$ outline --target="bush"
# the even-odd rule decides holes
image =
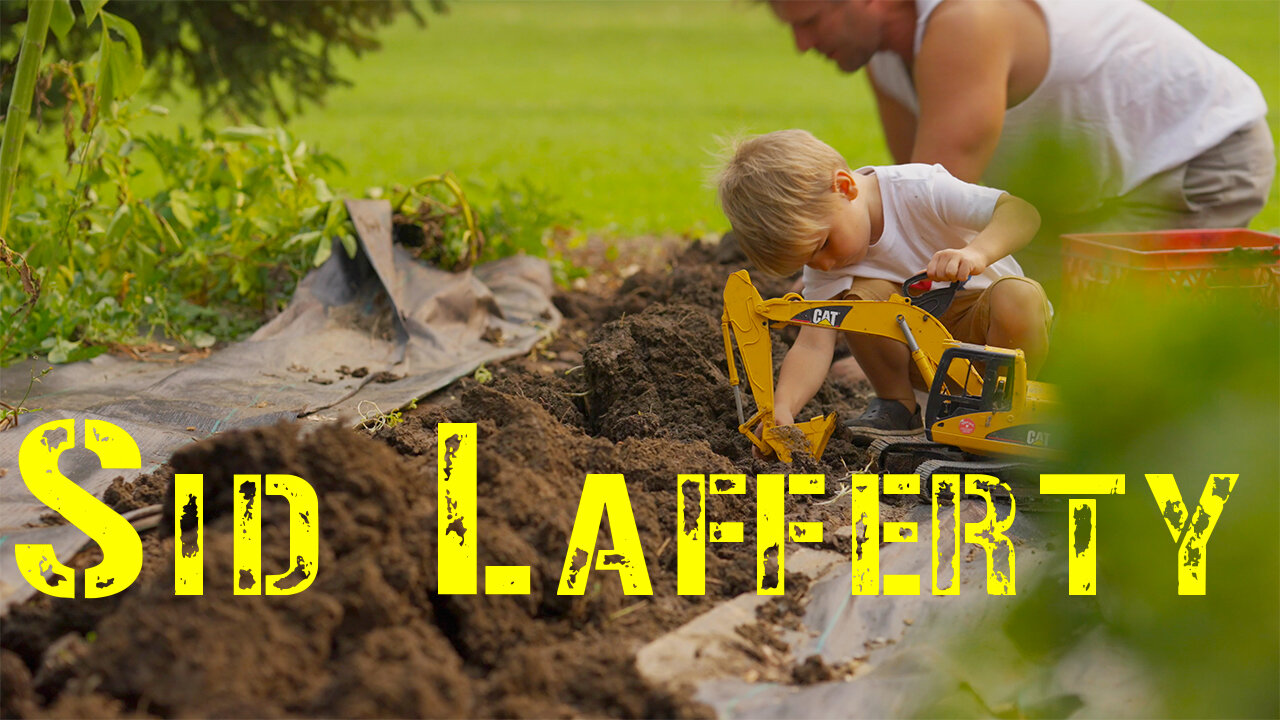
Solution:
[[[38,351],[57,363],[89,358],[110,346],[142,344],[157,330],[169,339],[199,348],[241,337],[284,306],[303,274],[327,260],[336,240],[351,255],[357,247],[344,204],[325,178],[341,166],[337,159],[294,138],[281,128],[242,126],[192,135],[182,128],[173,139],[152,133],[135,139],[127,128],[138,112],[164,112],[154,105],[137,112],[124,102],[113,117],[101,117],[92,133],[73,148],[69,171],[44,174],[18,188],[7,244],[30,264],[32,280],[42,285],[32,313],[24,321],[22,310],[32,283],[6,282],[0,285],[0,304],[13,328],[10,343],[0,337],[0,365]],[[456,181],[444,175],[409,190],[395,189],[399,208],[427,208],[416,216],[398,215],[399,221],[417,232],[420,257],[450,270],[520,252],[549,258],[560,283],[585,273],[564,259],[563,246],[576,240],[553,207],[555,200],[526,183],[516,188],[499,185],[488,211],[473,211]],[[147,195],[135,194],[139,155],[148,156],[163,175],[163,190]],[[19,258],[0,259],[17,278]]]
[[[134,343],[139,335],[158,328],[171,338],[197,346],[211,345],[217,337],[236,337],[260,323],[263,315],[281,306],[307,267],[323,262],[336,238],[352,253],[355,249],[342,202],[329,188],[323,175],[339,165],[335,159],[291,138],[284,130],[249,126],[202,132],[198,139],[182,130],[175,140],[152,134],[134,139],[128,131],[126,111],[116,119],[102,121],[77,152],[75,173],[46,173],[19,189],[8,241],[41,275],[43,284],[37,310],[19,329],[3,361],[36,349],[47,351],[52,362],[64,362],[96,353],[107,343]],[[145,197],[132,193],[138,153],[149,154],[164,175],[166,189]],[[6,309],[22,302],[19,285],[8,282],[0,292]]]

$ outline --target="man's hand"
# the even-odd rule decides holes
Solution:
[[[926,270],[930,279],[941,281],[953,281],[967,280],[970,276],[982,274],[987,268],[987,262],[983,254],[970,247],[939,250],[932,258]]]

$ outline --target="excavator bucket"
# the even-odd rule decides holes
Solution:
[[[836,415],[834,412],[824,416],[817,416],[807,421],[786,426],[775,426],[764,429],[763,440],[778,456],[784,462],[791,462],[793,451],[806,450],[815,458],[820,458],[835,428]]]

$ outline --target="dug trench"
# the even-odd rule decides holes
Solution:
[[[298,423],[216,435],[177,452],[162,472],[116,490],[109,500],[127,508],[157,500],[173,472],[204,474],[205,481],[205,593],[175,597],[172,489],[159,528],[144,534],[144,573],[128,590],[100,601],[36,598],[11,610],[0,631],[4,716],[500,716],[706,717],[710,709],[691,700],[690,688],[653,687],[635,671],[636,650],[721,601],[755,590],[754,479],[758,473],[825,473],[828,493],[863,465],[864,453],[837,432],[821,461],[800,455],[791,466],[755,458],[740,432],[721,339],[721,295],[725,278],[745,263],[730,247],[693,243],[649,270],[603,279],[555,298],[566,320],[558,335],[526,357],[491,368],[484,384],[471,377],[452,384],[374,435],[334,425]],[[232,590],[232,474],[248,471],[295,474],[311,483],[319,499],[320,543],[317,577],[305,592],[284,597],[236,596]],[[479,563],[531,567],[531,592],[526,595],[441,595],[437,583],[437,422],[476,422],[478,430]],[[561,596],[556,591],[581,490],[587,473],[623,473],[646,557],[653,596],[625,596],[615,573],[594,571],[584,596]],[[708,516],[744,522],[746,543],[708,544],[705,596],[680,596],[676,589],[677,476],[683,473],[744,473],[749,481],[746,495],[708,495]],[[847,503],[821,503],[822,497],[787,496],[787,519],[823,522],[827,546],[839,550],[836,529],[849,524]],[[867,388],[836,374],[801,417],[834,410],[846,417],[865,406]],[[269,499],[263,510],[264,571],[287,568],[287,513]],[[796,606],[804,580],[796,575],[784,603],[767,606],[774,616]],[[765,297],[782,295],[788,281],[756,278]],[[78,568],[95,565],[102,556],[92,547],[74,558]],[[775,332],[775,363],[780,361],[787,340]],[[610,547],[607,522],[596,547]]]

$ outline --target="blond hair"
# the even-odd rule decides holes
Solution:
[[[850,168],[841,154],[806,131],[793,128],[752,137],[734,143],[733,154],[717,176],[718,196],[723,210],[738,237],[740,246],[754,265],[771,274],[785,275],[796,271],[812,256],[823,236],[829,229],[829,220],[835,206],[834,177],[836,171]]]

